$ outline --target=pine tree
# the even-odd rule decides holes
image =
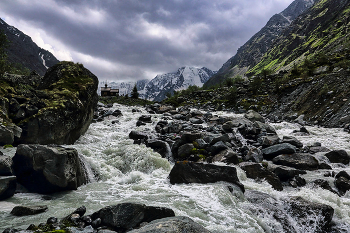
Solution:
[[[131,94],[131,98],[138,99],[139,95],[136,85],[137,84],[135,84]]]
[[[2,31],[0,31],[0,75],[3,75],[5,71],[9,68],[9,65],[7,59],[7,55],[5,50],[9,43],[9,39],[8,41],[6,34]]]

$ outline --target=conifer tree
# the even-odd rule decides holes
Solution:
[[[135,84],[131,94],[131,98],[138,99],[139,95],[136,85],[137,84]]]

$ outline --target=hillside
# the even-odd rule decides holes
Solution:
[[[237,75],[243,76],[246,72],[257,64],[268,50],[278,36],[280,36],[284,29],[286,29],[291,23],[296,18],[306,10],[312,6],[316,1],[312,0],[294,0],[285,10],[278,14],[273,15],[265,26],[251,38],[241,47],[238,49],[237,53],[226,62],[221,68],[204,86],[209,87],[218,84],[223,81],[227,78],[231,77],[235,77]]]
[[[33,42],[31,38],[16,28],[7,24],[7,23],[0,18],[0,30],[4,32],[10,42],[9,46],[6,50],[8,57],[8,61],[15,64],[17,63],[29,69],[30,71],[35,70],[39,75],[43,76],[46,72],[48,68],[58,63],[59,62],[52,53],[39,47]]]

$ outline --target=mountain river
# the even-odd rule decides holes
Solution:
[[[226,183],[220,182],[212,184],[183,184],[171,185],[167,178],[173,165],[151,149],[143,145],[135,145],[128,135],[131,130],[154,131],[156,122],[161,119],[162,115],[151,115],[154,123],[136,128],[136,123],[139,117],[148,113],[141,107],[142,112],[133,113],[131,107],[114,104],[112,110],[119,109],[124,115],[118,118],[106,118],[101,122],[91,124],[87,132],[73,145],[65,146],[76,148],[87,165],[90,176],[92,182],[82,186],[78,190],[48,195],[44,195],[32,193],[17,193],[11,198],[0,202],[0,232],[9,227],[26,229],[31,223],[38,224],[53,216],[61,218],[83,205],[87,207],[87,215],[105,206],[125,202],[135,202],[150,205],[172,208],[177,216],[188,216],[212,232],[284,232],[278,229],[278,223],[274,229],[270,227],[274,221],[272,217],[259,218],[252,214],[247,207],[253,205],[238,191],[230,192]],[[313,202],[330,205],[335,210],[333,219],[339,232],[350,232],[350,191],[341,197],[329,191],[308,186],[297,189],[285,186],[282,192],[274,190],[267,182],[257,182],[246,177],[244,171],[237,167],[239,178],[247,190],[255,190],[267,193],[278,200],[292,196],[299,196]],[[330,149],[343,149],[350,153],[350,134],[336,128],[330,129],[306,126],[310,133],[310,136],[296,136],[305,146],[317,142]],[[38,215],[22,217],[14,217],[9,213],[15,205],[47,205],[49,208],[47,212]],[[281,138],[285,135],[291,135],[292,131],[301,127],[291,123],[272,123]],[[301,175],[307,181],[317,178],[329,179],[323,176],[325,170],[320,170]],[[350,167],[331,164],[333,169],[336,173],[343,170],[350,174]],[[313,226],[295,226],[298,232],[314,232]],[[5,154],[13,156],[16,148],[0,149]],[[96,182],[91,171],[97,172],[100,179]],[[216,112],[217,115],[234,115],[230,113]],[[334,184],[330,181],[330,185],[334,188]],[[112,124],[117,119],[118,123]]]

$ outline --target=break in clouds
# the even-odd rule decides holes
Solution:
[[[60,60],[71,60],[82,63],[102,80],[112,80],[129,81],[154,78],[156,74],[173,72],[184,65],[200,67],[204,66],[213,70],[218,70],[247,40],[264,26],[272,15],[280,12],[290,4],[293,0],[171,0],[167,1],[161,0],[50,0],[2,0],[0,4],[0,17],[28,35],[40,46],[50,51]]]

